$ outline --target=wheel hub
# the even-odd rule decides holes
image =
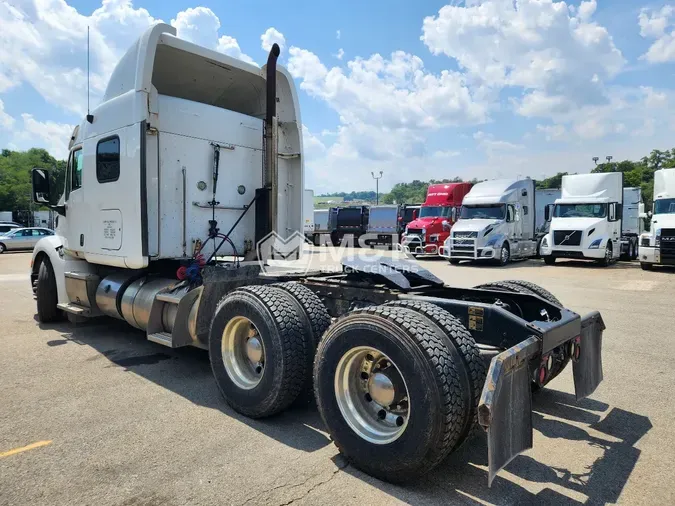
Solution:
[[[259,338],[255,336],[248,338],[246,345],[246,353],[249,360],[253,363],[257,363],[261,361],[263,354],[262,344]]]
[[[345,353],[337,365],[335,376],[335,393],[338,406],[346,422],[358,436],[374,444],[387,444],[399,438],[407,426],[411,407],[407,385],[397,366],[386,355],[374,348],[362,346],[353,348]]]
[[[393,383],[386,374],[379,372],[370,376],[368,383],[368,392],[374,401],[383,406],[390,406],[396,397],[396,392]]]

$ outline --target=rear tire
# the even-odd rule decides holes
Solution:
[[[560,307],[564,307],[560,301],[550,292],[536,284],[519,280],[510,280],[506,281],[489,283],[477,286],[474,288],[494,289],[510,292],[535,294],[548,301]],[[533,391],[538,391],[560,374],[570,362],[571,357],[567,348],[564,344],[553,350],[556,358],[549,374],[544,384],[540,385],[533,378],[531,383]],[[533,369],[536,371],[537,367]],[[538,364],[533,365],[538,366]]]
[[[455,363],[446,343],[429,323],[413,311],[401,307],[376,306],[355,310],[340,319],[329,328],[318,347],[314,369],[314,381],[318,408],[333,440],[343,455],[356,467],[373,476],[386,481],[399,482],[413,480],[436,466],[455,446],[465,426],[469,411],[463,400],[469,392],[462,392],[458,369],[464,365]],[[353,376],[353,381],[343,380],[344,364],[350,356],[362,349],[373,350],[384,355],[390,362],[389,372],[393,371],[399,389],[394,390],[397,399],[386,410],[370,396],[369,389],[362,397],[353,385],[359,385],[359,376]],[[353,399],[353,411],[359,405],[383,414],[382,423],[393,436],[386,439],[368,439],[363,436],[363,420],[369,421],[371,417],[354,417],[345,398]],[[385,426],[394,404],[396,410],[402,406],[405,417],[399,416],[394,427]],[[362,380],[368,389],[376,367]],[[399,397],[400,391],[406,393],[402,401]]]
[[[260,418],[275,414],[285,409],[298,397],[306,381],[307,375],[307,347],[314,345],[308,342],[312,332],[298,305],[290,294],[280,288],[267,285],[240,287],[219,301],[212,320],[209,335],[209,357],[213,373],[219,388],[228,404],[237,412],[253,418]],[[255,337],[261,344],[257,347],[262,349],[262,360],[255,361],[248,354],[248,342]],[[250,333],[238,334],[239,323],[246,332],[246,325],[250,324]]]
[[[547,255],[543,257],[546,265],[554,265],[556,262],[556,257],[555,257],[551,255]]]
[[[62,319],[63,315],[57,306],[58,298],[56,281],[52,265],[48,259],[44,258],[41,263],[39,269],[36,284],[37,314],[39,322],[44,323],[49,323],[58,321]]]
[[[306,403],[310,402],[313,398],[312,382],[313,380],[313,365],[316,348],[324,333],[331,323],[331,318],[326,308],[319,297],[307,287],[297,282],[287,282],[271,285],[288,293],[298,305],[303,317],[305,320],[303,327],[311,329],[311,334],[305,336],[306,352],[306,379],[301,396],[302,400]]]
[[[449,259],[449,263],[453,265],[457,265],[461,262],[460,261],[459,259],[451,259],[453,258]]]
[[[450,352],[455,363],[461,363],[463,367],[458,367],[458,372],[466,386],[462,385],[463,389],[468,388],[469,394],[467,401],[469,412],[467,419],[467,423],[458,440],[455,447],[461,445],[470,435],[477,424],[477,409],[487,373],[485,363],[481,357],[474,338],[461,321],[444,309],[431,303],[411,300],[401,300],[384,304],[388,306],[401,307],[409,309],[429,320],[430,324],[437,326],[443,339],[447,340],[446,345]]]

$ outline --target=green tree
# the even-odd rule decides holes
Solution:
[[[58,198],[63,191],[66,162],[54,159],[46,150],[39,148],[33,148],[25,152],[13,151],[4,148],[0,157],[0,210],[6,211],[25,210],[29,209],[31,205],[31,170],[36,167],[50,169],[52,181],[52,196]]]

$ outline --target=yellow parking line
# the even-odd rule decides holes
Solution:
[[[51,444],[53,442],[50,440],[48,441],[39,441],[23,447],[17,448],[1,453],[0,454],[0,458],[8,457],[9,456],[27,451]]]

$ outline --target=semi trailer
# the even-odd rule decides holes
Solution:
[[[119,318],[144,331],[149,341],[172,348],[191,346],[207,350],[215,381],[228,405],[246,417],[259,418],[282,412],[304,392],[312,392],[328,432],[341,452],[357,467],[383,480],[410,481],[430,470],[471,435],[477,424],[487,431],[489,480],[516,455],[532,446],[532,390],[543,387],[571,362],[577,399],[590,395],[602,380],[601,341],[605,326],[598,311],[582,316],[565,308],[552,294],[535,285],[519,281],[491,283],[471,288],[452,288],[414,262],[382,258],[375,262],[344,259],[342,271],[271,274],[265,268],[265,246],[278,249],[302,230],[303,157],[300,113],[293,78],[276,63],[280,48],[274,44],[263,69],[177,38],[173,27],[159,23],[148,29],[116,65],[102,101],[73,132],[70,140],[65,189],[53,206],[48,170],[36,168],[32,173],[33,200],[57,211],[56,235],[41,240],[34,249],[30,270],[40,322],[101,317]]]
[[[367,240],[368,245],[382,244],[391,247],[399,242],[401,230],[401,222],[400,218],[401,208],[397,205],[379,205],[370,207],[367,230]]]
[[[335,218],[335,229],[331,232],[332,244],[336,246],[341,244],[346,237],[348,244],[358,245],[361,236],[367,233],[369,217],[370,206],[349,206],[347,207],[341,207],[337,208]]]
[[[609,173],[566,175],[562,179],[562,196],[546,211],[551,217],[550,231],[542,240],[540,252],[546,263],[550,265],[554,264],[557,258],[565,258],[594,260],[605,266],[619,259],[634,260],[638,255],[638,238],[643,229],[640,215],[644,213],[640,188],[623,188],[623,174],[619,172]]]
[[[675,169],[661,169],[654,172],[654,193],[653,211],[648,214],[642,214],[642,218],[650,219],[650,231],[642,234],[640,238],[639,253],[639,258],[642,269],[651,270],[654,265],[675,265]]]
[[[414,256],[430,255],[436,256],[450,233],[450,230],[457,219],[464,197],[472,187],[472,183],[448,183],[446,184],[435,184],[429,185],[425,202],[421,205],[418,215],[405,228],[400,243]]]
[[[332,243],[332,234],[336,227],[335,221],[336,223],[337,208],[329,208],[325,209],[318,209],[314,210],[314,233],[313,231],[312,241],[315,246],[327,245]]]
[[[475,185],[465,197],[459,217],[445,243],[441,253],[452,265],[464,260],[487,261],[505,265],[514,259],[530,258],[537,254],[537,234],[535,228],[535,181],[527,178],[520,180],[495,180],[482,182]]]

